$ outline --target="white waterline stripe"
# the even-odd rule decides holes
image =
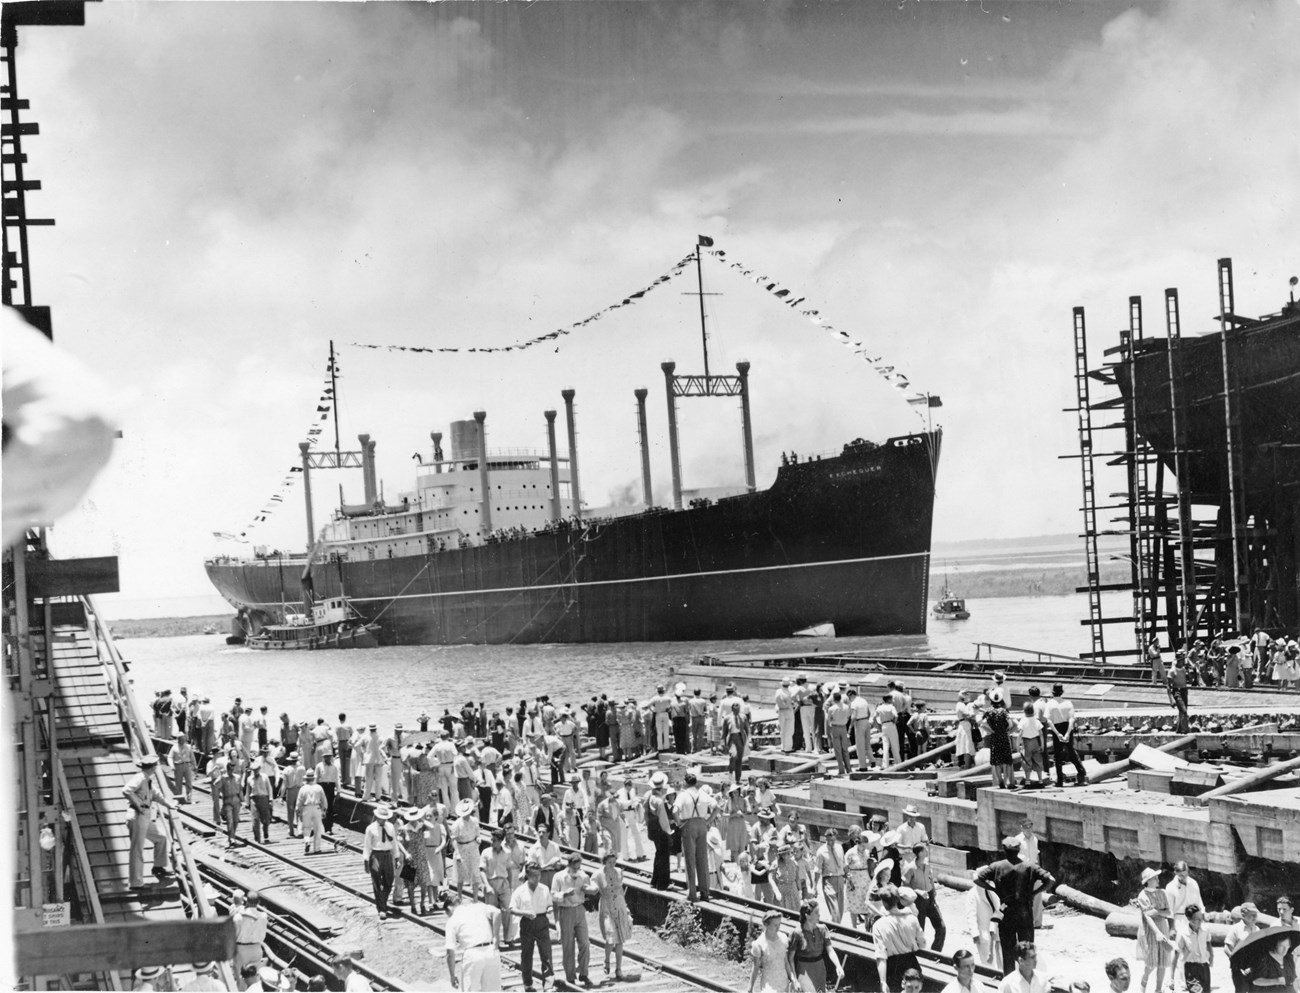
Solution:
[[[472,596],[490,594],[566,589],[641,582],[666,581],[783,570],[856,564],[868,562],[887,561],[929,556],[929,551],[894,555],[836,560],[689,573],[572,583],[543,584],[515,587],[435,592],[403,595],[391,597],[374,596],[370,597],[347,597],[352,602],[393,602],[397,600],[457,596]],[[278,607],[279,603],[246,603],[252,607]]]

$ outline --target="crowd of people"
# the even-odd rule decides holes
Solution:
[[[749,700],[730,685],[721,698],[662,684],[648,700],[595,698],[577,707],[543,697],[497,711],[471,702],[381,734],[376,724],[295,720],[237,700],[220,714],[207,697],[162,691],[154,703],[155,734],[176,742],[167,757],[175,803],[192,803],[194,775],[209,776],[214,814],[232,846],[245,819],[255,841],[271,840],[273,800],[285,801],[287,836],[302,839],[305,854],[318,852],[333,827],[334,799],[341,788],[375,804],[362,851],[379,915],[432,914],[441,904],[449,915],[445,953],[460,989],[499,989],[499,950],[519,947],[526,991],[552,978],[552,923],[556,928],[567,982],[591,986],[587,910],[594,910],[606,948],[605,971],[622,978],[622,949],[632,930],[619,862],[653,859],[651,886],[669,889],[674,865],[692,902],[729,892],[798,913],[800,925],[783,936],[780,912],[770,912],[751,948],[753,990],[824,989],[838,969],[824,921],[856,927],[874,938],[881,989],[902,990],[919,978],[918,950],[944,951],[948,930],[938,903],[927,830],[913,805],[892,828],[878,815],[840,835],[833,827],[812,835],[796,806],[782,806],[766,777],[746,774],[752,714]],[[834,753],[841,772],[889,766],[926,755],[933,733],[928,709],[895,679],[871,705],[851,685],[813,684],[803,676],[784,680],[774,699],[780,750]],[[1015,751],[1020,752],[1028,785],[1047,782],[1047,760],[1054,757],[1058,786],[1066,764],[1085,779],[1073,747],[1074,711],[1059,683],[1049,699],[1030,686],[1022,717],[1011,719],[1005,674],[996,673],[987,688],[961,694],[952,727],[957,765],[969,768],[980,745],[988,746],[995,784],[1013,786]],[[974,947],[956,952],[957,990],[980,988],[961,981],[966,963],[982,962],[1007,974],[1007,992],[1040,989],[1024,979],[1045,894],[1055,882],[1038,864],[1038,841],[1028,820],[1020,835],[1004,840],[1003,859],[977,872],[969,901]],[[1202,963],[1191,899],[1173,900],[1167,890],[1144,889],[1137,902],[1144,921],[1137,957],[1162,991],[1165,972],[1195,973]],[[715,789],[693,768],[673,777],[656,768],[642,788],[629,777],[615,785],[608,767],[579,764],[586,738],[600,757],[616,763],[649,754],[709,752],[728,755],[729,782]],[[602,870],[587,874],[580,852],[595,856]],[[239,967],[269,968],[259,955]]]

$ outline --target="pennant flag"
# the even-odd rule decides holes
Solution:
[[[698,245],[701,247],[714,247],[714,238],[704,235],[698,235]]]

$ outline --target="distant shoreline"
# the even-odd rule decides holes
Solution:
[[[1076,588],[1085,584],[1086,576],[1082,566],[1055,566],[1057,567],[948,572],[948,579],[955,595],[969,599],[996,598],[1023,596],[1056,596],[1076,593]],[[217,628],[213,638],[223,638],[230,633],[232,613],[180,617],[127,619],[111,622],[116,638],[175,637],[201,634],[209,624]],[[1126,565],[1118,563],[1101,569],[1102,584],[1123,583],[1130,577]],[[944,581],[943,571],[932,566],[930,577],[930,594],[933,599],[938,596]]]

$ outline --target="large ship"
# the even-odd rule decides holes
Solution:
[[[572,390],[563,390],[569,445],[567,458],[556,453],[555,411],[546,411],[548,449],[487,449],[484,411],[450,425],[451,457],[444,457],[441,433],[434,433],[431,457],[421,455],[414,488],[389,504],[377,492],[373,440],[361,434],[359,451],[323,453],[315,464],[328,469],[353,464],[362,469],[365,500],[357,506],[342,504],[318,534],[311,523],[310,488],[314,454],[301,444],[312,550],[303,556],[262,553],[251,559],[209,559],[206,572],[251,635],[322,598],[344,597],[377,626],[382,644],[617,642],[788,637],[814,625],[831,624],[838,636],[924,633],[926,627],[932,511],[942,432],[937,427],[877,442],[855,439],[822,456],[784,455],[771,487],[757,489],[749,417],[748,362],[737,363],[737,376],[710,373],[705,335],[704,376],[676,374],[674,363],[662,364],[669,404],[669,445],[673,468],[673,508],[652,506],[644,389],[637,389],[644,497],[638,511],[617,516],[588,512],[581,499]],[[739,492],[689,497],[680,480],[674,403],[679,396],[739,397],[747,483]]]

